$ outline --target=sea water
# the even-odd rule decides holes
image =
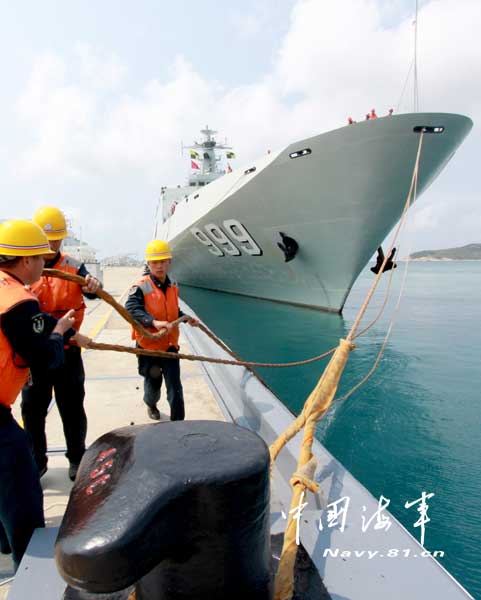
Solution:
[[[377,499],[382,495],[390,500],[389,510],[419,541],[421,528],[413,526],[418,519],[417,504],[407,510],[404,503],[418,500],[423,492],[435,494],[427,500],[429,521],[425,525],[425,548],[445,554],[437,560],[476,597],[481,597],[480,549],[481,545],[481,333],[481,261],[449,262],[411,262],[403,286],[405,263],[399,263],[388,290],[389,273],[385,274],[361,327],[376,316],[388,291],[388,305],[378,322],[357,340],[344,373],[337,396],[341,397],[366,375],[374,363],[392,321],[393,328],[378,367],[364,385],[345,401],[337,401],[318,426],[317,437],[334,455]],[[270,302],[182,286],[181,295],[211,329],[245,360],[286,363],[319,354],[336,345],[339,339],[347,335],[374,277],[367,268],[359,277],[348,299],[342,316]],[[298,413],[326,364],[324,360],[307,366],[285,369],[259,369],[260,377],[293,412]],[[400,306],[396,308],[401,291]]]

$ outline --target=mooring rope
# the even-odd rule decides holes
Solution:
[[[100,298],[115,309],[138,333],[147,338],[155,340],[164,337],[169,331],[165,328],[155,333],[154,333],[146,329],[130,315],[131,314],[107,292],[101,288],[100,288],[94,293]],[[48,277],[54,277],[72,282],[82,286],[87,286],[87,282],[85,278],[78,275],[71,274],[57,269],[44,269],[41,275]],[[183,317],[174,322],[176,324],[186,320]]]
[[[383,273],[384,268],[388,260],[403,224],[409,207],[414,188],[417,190],[417,182],[420,158],[423,142],[424,132],[421,132],[416,158],[415,164],[412,176],[410,188],[408,194],[401,217],[391,242],[378,273],[370,289],[351,329],[346,339],[349,340],[353,339],[356,331],[364,315],[376,288]]]
[[[211,339],[225,351],[232,356],[233,360],[216,358],[207,356],[168,352],[157,350],[149,350],[137,347],[99,343],[92,340],[87,347],[89,349],[127,353],[139,355],[155,356],[168,359],[177,359],[206,362],[244,367],[285,368],[306,365],[320,360],[334,353],[336,348],[332,348],[319,355],[303,360],[284,363],[275,363],[240,360],[223,342],[201,323],[197,326]],[[159,339],[165,336],[169,331],[165,328],[156,333],[150,332],[134,319],[127,310],[112,297],[109,293],[102,289],[98,289],[95,293],[112,307],[132,326],[143,336],[153,339]],[[87,286],[86,278],[54,269],[43,269],[43,275],[49,277],[55,277],[76,283],[82,286]],[[185,315],[171,323],[175,326],[188,321],[191,317]]]
[[[308,463],[316,462],[312,452],[316,424],[326,414],[334,399],[340,379],[351,350],[354,348],[352,342],[356,335],[357,330],[377,286],[405,218],[413,191],[417,189],[417,179],[424,132],[421,133],[409,191],[399,224],[397,228],[389,249],[386,253],[383,262],[373,283],[346,339],[341,339],[338,348],[328,364],[316,386],[307,399],[300,414],[282,434],[270,445],[271,465],[287,442],[303,429],[304,433],[297,465],[296,473],[302,473]],[[294,590],[294,567],[297,554],[297,521],[300,517],[299,508],[307,489],[315,489],[315,481],[307,481],[295,476],[291,481],[293,492],[278,570],[276,575],[274,600],[291,600]],[[378,365],[380,356],[373,367]]]
[[[233,360],[203,356],[143,349],[144,348],[101,343],[92,341],[88,344],[88,349],[119,352],[140,355],[155,356],[168,359],[177,359],[206,362],[250,368],[287,368],[306,365],[323,359],[335,353],[337,347],[332,348],[318,355],[303,360],[281,363],[250,361],[243,361],[203,324],[199,322],[198,327],[221,348],[233,357]],[[370,291],[346,340],[350,343],[370,328],[380,317],[387,301],[387,293],[382,307],[378,315],[366,328],[355,334],[356,329],[378,284],[405,217],[413,187],[412,183],[401,219],[395,235]],[[95,293],[111,306],[141,335],[150,339],[159,339],[165,336],[169,331],[165,328],[155,333],[146,329],[132,317],[128,311],[107,292],[101,288]],[[83,286],[87,285],[86,278],[54,269],[44,269],[43,275],[49,277],[55,277],[73,282]],[[184,315],[172,323],[173,327],[187,321],[190,317]],[[422,133],[421,136],[415,170],[416,175],[422,142]],[[302,412],[298,418],[302,417]]]
[[[421,133],[416,162],[409,192],[397,230],[388,251],[390,253],[398,236],[404,225],[408,209],[415,201],[417,197],[417,190],[419,167],[419,162],[423,139],[423,133]],[[392,317],[382,344],[377,356],[371,368],[365,376],[346,393],[343,396],[336,398],[336,402],[344,401],[348,398],[363,385],[372,375],[376,369],[381,359],[392,331],[395,317]],[[403,277],[397,302],[394,310],[394,314],[398,311],[404,291],[409,263],[409,257],[404,268]],[[386,294],[382,307],[378,314],[372,322],[351,338],[355,339],[370,329],[379,318],[383,312],[387,302],[388,294]],[[388,282],[388,291],[390,288],[394,269]],[[381,273],[383,266],[380,270]]]
[[[306,409],[308,408],[309,398],[297,417],[283,433],[278,438],[271,446],[271,459],[274,461],[283,447],[302,430],[306,422]],[[351,340],[354,340],[370,328],[378,319],[381,315],[380,311],[375,319],[365,328],[356,334],[354,333],[360,322],[367,308],[369,302],[378,283],[386,263],[399,233],[401,227],[398,227],[389,250],[385,255],[384,260],[367,296],[367,302],[364,302],[352,327],[350,332]],[[413,188],[413,182],[412,181],[401,219],[404,220]],[[413,174],[413,181],[415,173],[417,179],[417,173],[422,142],[422,133]],[[388,301],[386,296],[383,303],[383,309]],[[356,389],[361,385],[357,384]],[[349,336],[346,339],[348,342]]]
[[[328,351],[320,355],[301,361],[286,363],[269,363],[249,361],[232,360],[217,358],[200,355],[194,355],[156,350],[150,350],[137,347],[133,347],[101,343],[91,341],[88,346],[88,349],[128,353],[138,355],[152,356],[169,359],[179,359],[193,361],[207,362],[219,364],[248,367],[279,368],[300,366],[314,362],[326,357],[334,352],[335,348]]]
[[[390,273],[390,274],[383,302],[375,318],[366,326],[360,331],[356,333],[353,337],[353,339],[356,339],[365,333],[374,326],[377,321],[379,320],[383,313],[387,304],[390,294],[391,286],[393,278],[394,272],[394,267]]]
[[[374,320],[360,332],[356,332],[371,300],[403,224],[410,204],[412,193],[416,197],[419,166],[424,133],[421,132],[409,193],[397,228],[383,262],[346,339],[341,339],[338,346],[310,359],[287,363],[265,363],[250,361],[228,360],[196,355],[191,355],[100,343],[91,341],[87,348],[153,356],[165,358],[208,362],[247,367],[292,367],[311,363],[334,354],[315,387],[307,399],[300,414],[270,447],[272,465],[282,448],[303,428],[304,435],[297,467],[291,482],[293,493],[284,539],[284,543],[275,583],[275,600],[290,600],[294,587],[293,569],[297,553],[296,534],[296,522],[293,516],[306,489],[317,490],[319,486],[312,480],[313,476],[306,476],[306,465],[310,464],[309,471],[315,472],[315,459],[312,454],[312,446],[317,422],[324,416],[334,400],[339,381],[350,353],[355,347],[352,341],[368,330],[380,317],[385,307],[391,283],[391,278],[386,296],[380,311]],[[166,328],[154,334],[146,330],[119,304],[105,290],[99,289],[96,294],[109,304],[142,335],[151,339],[159,339],[167,334]],[[46,268],[42,274],[72,281],[82,286],[87,284],[85,278]],[[199,323],[201,330],[216,343],[233,357],[237,358],[233,352],[207,328]],[[344,398],[354,392],[372,373],[378,364],[392,327],[392,322],[384,343],[371,371]],[[182,322],[188,321],[190,317],[184,316],[172,323],[176,325]]]

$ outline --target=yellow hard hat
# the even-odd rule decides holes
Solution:
[[[41,228],[36,224],[30,221],[24,220],[9,220],[0,224],[0,255],[16,257],[24,256],[47,255],[53,256],[55,253],[51,251],[47,237]]]
[[[34,214],[33,221],[42,228],[49,240],[54,241],[64,239],[67,235],[67,228],[65,216],[58,208],[51,206],[45,206],[38,209]]]
[[[145,261],[160,261],[170,259],[172,258],[171,250],[167,242],[162,240],[152,240],[147,244],[145,252]]]

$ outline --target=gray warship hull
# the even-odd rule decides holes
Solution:
[[[416,113],[375,119],[301,140],[221,177],[202,187],[173,188],[176,198],[175,212],[157,226],[157,237],[168,240],[174,253],[172,275],[181,284],[340,312],[356,278],[400,217],[407,198],[419,143],[419,128],[426,128],[420,162],[417,196],[427,189],[448,162],[472,127],[471,119],[459,115],[439,113]],[[278,244],[283,242],[281,233],[296,241],[299,247],[295,258],[288,262]]]

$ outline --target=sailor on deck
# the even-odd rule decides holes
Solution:
[[[147,244],[145,254],[148,270],[131,288],[125,306],[128,311],[143,327],[155,332],[165,328],[169,332],[164,337],[154,340],[142,336],[132,328],[132,337],[136,340],[137,346],[145,349],[160,350],[175,353],[179,350],[179,327],[171,323],[183,315],[179,308],[177,286],[170,281],[168,273],[171,264],[172,256],[168,243],[162,240],[153,240]],[[138,371],[144,378],[144,399],[149,417],[155,420],[161,419],[157,404],[160,398],[161,383],[164,377],[167,391],[167,399],[170,406],[170,416],[172,421],[183,420],[185,416],[183,390],[180,379],[180,360],[138,355]],[[199,323],[196,319],[190,318],[188,323],[194,327]]]
[[[38,470],[33,458],[27,435],[12,416],[11,408],[22,388],[29,380],[29,369],[44,370],[61,366],[64,355],[64,345],[70,338],[82,345],[87,340],[72,329],[74,319],[71,310],[58,320],[50,315],[41,312],[38,300],[28,287],[40,278],[46,257],[52,257],[47,238],[40,227],[30,221],[14,220],[0,224],[0,552],[12,553],[15,571],[18,567],[35,527],[44,527],[42,490],[40,486]]]
[[[36,463],[41,476],[47,471],[47,443],[45,431],[45,422],[54,389],[56,402],[62,421],[67,447],[66,457],[69,461],[69,478],[74,481],[80,461],[85,451],[85,443],[87,428],[87,419],[83,405],[85,393],[84,386],[85,377],[80,347],[67,345],[65,349],[63,365],[51,370],[32,370],[33,385],[22,391],[22,415],[26,430],[31,436]],[[64,215],[58,208],[47,206],[37,210],[32,220],[43,229],[49,242],[50,248],[55,254],[46,263],[46,267],[86,277],[87,285],[83,287],[75,283],[57,278],[43,277],[31,287],[38,299],[42,310],[60,318],[72,307],[75,311],[73,328],[79,332],[84,316],[85,308],[83,296],[92,299],[97,297],[95,293],[101,285],[99,281],[90,275],[82,262],[60,251],[62,242],[67,235],[66,221]]]

